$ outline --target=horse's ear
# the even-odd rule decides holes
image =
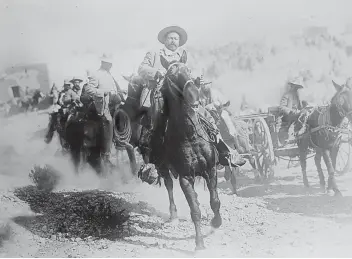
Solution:
[[[181,57],[180,62],[185,64],[187,61],[187,54],[185,50],[184,49]]]
[[[132,78],[132,74],[131,76],[127,76],[123,75],[122,76],[126,81],[130,82]]]
[[[163,67],[167,70],[168,70],[170,64],[169,63],[163,56],[160,56],[160,60]]]
[[[230,100],[226,102],[223,106],[225,109],[225,107],[229,107],[230,105]]]
[[[344,86],[342,86],[338,84],[333,80],[332,81],[332,82],[337,92],[341,91],[343,87]]]

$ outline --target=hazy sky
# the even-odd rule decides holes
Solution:
[[[69,51],[76,49],[84,50],[89,49],[103,51],[110,51],[141,46],[151,46],[157,44],[156,36],[160,29],[167,25],[176,24],[184,27],[189,33],[189,45],[206,44],[225,44],[231,40],[243,40],[254,36],[259,37],[265,34],[279,36],[284,30],[297,28],[303,25],[314,25],[329,24],[338,30],[342,28],[341,24],[347,23],[352,5],[352,1],[346,0],[252,0],[216,0],[212,1],[200,0],[180,0],[176,1],[154,0],[11,0],[0,0],[0,33],[1,37],[0,52],[1,59],[0,68],[6,63],[17,62],[26,62],[34,58],[39,59],[58,57]]]

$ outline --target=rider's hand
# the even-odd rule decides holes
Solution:
[[[293,109],[291,113],[293,114],[291,115],[296,115],[294,116],[299,115],[300,111],[297,109]]]
[[[163,74],[159,71],[157,71],[154,77],[154,80],[159,81],[163,78]]]

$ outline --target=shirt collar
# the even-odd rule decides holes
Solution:
[[[177,54],[181,56],[182,54],[182,49],[180,48],[178,48],[174,51],[172,51],[168,49],[165,47],[163,47],[162,50],[166,56],[174,56],[172,55]]]

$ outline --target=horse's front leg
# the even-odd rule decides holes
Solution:
[[[209,178],[205,178],[208,188],[210,195],[210,205],[212,210],[214,214],[214,216],[211,222],[212,227],[216,228],[220,227],[222,223],[222,219],[220,213],[220,201],[218,196],[217,185],[217,171],[215,167],[211,169],[209,176]],[[232,177],[235,177],[233,172],[232,171],[231,183],[232,181]],[[236,187],[234,187],[234,191],[236,192]],[[236,182],[236,177],[235,180]]]
[[[137,165],[135,153],[133,146],[131,144],[127,144],[125,148],[129,158],[131,171],[133,175],[136,175],[138,168],[137,170]]]
[[[177,209],[174,201],[173,186],[173,181],[168,171],[167,170],[164,174],[163,172],[164,178],[164,183],[168,193],[169,199],[169,203],[170,221],[171,221],[175,220],[177,217]]]
[[[316,167],[317,169],[320,181],[320,188],[323,190],[325,190],[325,179],[321,165],[322,152],[320,150],[316,150],[316,153],[314,158]]]
[[[325,149],[324,151],[323,149],[323,158],[327,168],[329,176],[328,180],[328,184],[327,191],[328,193],[331,189],[332,190],[334,191],[336,196],[342,196],[341,192],[340,191],[337,186],[335,179],[335,169],[334,169],[331,157],[331,153],[329,149]]]
[[[309,188],[309,182],[307,176],[306,169],[307,165],[306,164],[306,160],[308,149],[309,143],[308,138],[302,138],[302,139],[298,141],[299,155],[300,163],[302,172],[303,182],[305,187]]]
[[[196,243],[196,250],[198,250],[205,249],[203,235],[202,237],[201,228],[201,212],[199,207],[199,203],[197,199],[197,195],[194,189],[194,179],[190,177],[180,176],[179,180],[181,188],[185,196],[190,208],[191,212],[191,217],[195,227],[196,237],[195,239]]]
[[[79,167],[81,158],[81,154],[80,149],[76,149],[78,148],[74,149],[71,149],[71,157],[74,167],[75,172],[78,176],[79,172]]]

